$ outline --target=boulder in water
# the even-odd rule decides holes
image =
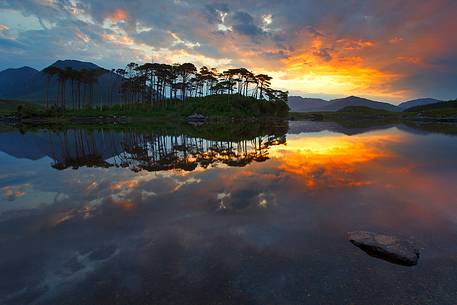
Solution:
[[[416,265],[419,257],[419,251],[411,241],[398,238],[398,237],[363,231],[348,232],[348,239],[356,246],[363,250],[370,255],[394,263],[407,266],[411,266]]]

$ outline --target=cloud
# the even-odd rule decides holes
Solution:
[[[323,60],[326,61],[330,61],[332,58],[331,53],[331,49],[327,48],[321,48],[323,49],[318,49],[314,51],[313,52],[314,55],[319,57]]]
[[[249,14],[245,12],[239,11],[232,16],[233,23],[233,27],[235,31],[243,35],[252,36],[257,36],[262,34],[263,30],[257,25],[256,24],[253,17]]]
[[[120,8],[116,9],[111,13],[108,13],[107,16],[107,18],[112,20],[115,21],[121,21],[126,20],[128,16],[126,11]]]
[[[225,20],[225,16],[230,12],[230,9],[228,5],[224,3],[210,3],[212,4],[207,4],[204,6],[204,10],[203,14],[207,17],[208,22],[211,24],[223,24]]]
[[[454,98],[457,94],[452,87],[455,83],[448,77],[453,77],[457,67],[453,58],[457,51],[457,38],[452,34],[457,25],[455,17],[457,2],[450,0],[418,1],[410,0],[367,1],[362,5],[349,1],[252,1],[218,1],[204,0],[196,2],[159,0],[152,2],[147,0],[129,1],[39,1],[29,0],[19,1],[5,0],[0,3],[0,14],[3,26],[0,30],[2,56],[13,50],[8,59],[0,63],[0,69],[25,64],[41,68],[56,59],[73,58],[92,61],[108,67],[122,66],[131,61],[152,60],[168,62],[197,61],[220,65],[219,68],[243,65],[256,71],[277,75],[273,83],[294,93],[317,92],[323,83],[335,85],[331,95],[355,94],[396,101],[424,95]],[[3,36],[7,30],[9,37]]]

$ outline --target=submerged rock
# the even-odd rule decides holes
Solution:
[[[356,246],[363,250],[368,254],[375,257],[383,259],[390,262],[402,265],[411,266],[416,265],[419,257],[419,251],[410,240],[403,240],[397,237],[362,231],[348,232],[348,239]]]

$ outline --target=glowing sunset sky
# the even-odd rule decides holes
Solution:
[[[61,0],[0,0],[0,70],[26,65],[41,69],[58,59],[76,59],[93,62],[106,68],[122,67],[132,61],[138,62],[153,61],[171,63],[190,61],[199,66],[206,65],[223,69],[229,67],[245,66],[259,73],[268,73],[274,77],[274,86],[302,96],[330,98],[355,95],[393,102],[427,96],[443,99],[457,98],[457,0],[372,0],[267,1],[237,0],[226,1],[142,0],[131,1]]]

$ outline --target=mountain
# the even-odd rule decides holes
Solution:
[[[305,98],[298,96],[289,96],[288,100],[288,104],[291,112],[305,112],[320,111],[321,108],[327,105],[331,102],[322,99],[310,98]]]
[[[398,105],[402,110],[405,110],[413,107],[420,106],[442,102],[442,101],[431,98],[420,98],[422,99],[417,99],[404,102]]]
[[[59,60],[57,61],[50,66],[53,66],[61,69],[65,69],[68,67],[79,71],[84,69],[89,70],[98,69],[102,69],[101,67],[95,64],[89,62],[85,62],[76,60]]]
[[[44,102],[46,95],[46,89],[48,85],[48,75],[42,71],[39,71],[29,67],[23,67],[18,69],[7,69],[0,72],[0,99],[6,99],[19,100],[33,102]],[[106,73],[99,77],[94,88],[93,102],[96,103],[103,99],[111,99],[111,94],[113,94],[113,102],[116,103],[120,100],[120,87],[122,82],[122,78],[110,71],[106,70]],[[76,60],[59,60],[51,65],[62,69],[71,68],[79,71],[84,69],[88,70],[99,69],[103,69],[95,64]],[[53,77],[49,84],[49,97],[51,102],[56,99],[58,90],[58,82],[57,77]],[[71,99],[70,81],[66,83],[67,88],[66,93],[67,99]]]
[[[388,103],[373,101],[368,99],[362,98],[355,96],[350,96],[348,97],[339,99],[335,99],[330,101],[331,104],[325,107],[324,107],[322,111],[337,111],[345,107],[352,106],[360,106],[389,111],[398,112],[402,110],[399,107]]]
[[[21,67],[23,68],[11,69],[7,69],[0,72],[0,97],[14,96],[20,93],[23,88],[27,88],[30,86],[31,82],[40,72],[30,67]]]
[[[288,101],[291,112],[310,112],[325,111],[334,112],[339,110],[345,107],[352,106],[360,106],[396,112],[403,110],[397,106],[387,103],[380,102],[374,101],[367,99],[354,96],[350,96],[345,98],[330,100],[332,101],[326,101],[322,99],[309,99],[295,96],[291,96]]]

